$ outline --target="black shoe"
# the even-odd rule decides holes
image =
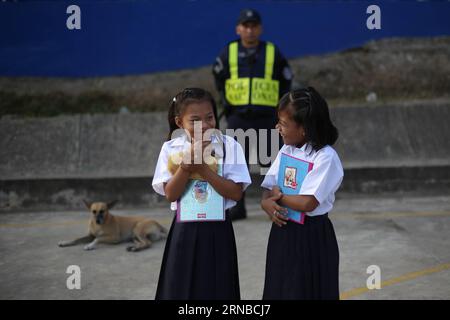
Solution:
[[[245,210],[243,211],[234,210],[230,209],[229,212],[230,216],[232,221],[240,220],[241,219],[245,219],[247,216],[247,214]]]
[[[236,205],[228,210],[228,214],[230,215],[232,221],[243,219],[247,218],[247,214],[245,206],[245,199],[244,197],[239,201],[238,201]]]

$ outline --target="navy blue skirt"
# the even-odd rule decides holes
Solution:
[[[312,217],[306,216],[304,226],[290,221],[281,228],[273,223],[270,234],[267,249],[266,272],[263,299],[272,300],[282,299],[287,300],[317,300],[339,300],[339,250],[333,226],[327,215]]]
[[[175,217],[172,223],[166,243],[155,300],[194,300],[198,299],[205,300],[240,300],[237,253],[234,232],[230,217],[226,214],[226,220],[218,222],[195,222],[177,223]]]

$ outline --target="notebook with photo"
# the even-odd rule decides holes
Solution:
[[[181,198],[177,203],[177,222],[191,222],[214,221],[225,221],[225,215],[224,198],[206,181],[195,179],[193,180],[189,180],[186,189]],[[223,164],[219,162],[217,174],[221,176],[223,175]]]
[[[298,195],[300,191],[303,182],[305,178],[309,171],[311,171],[313,167],[313,163],[308,162],[294,157],[288,154],[282,153],[280,160],[280,164],[278,178],[278,185],[280,188],[282,193],[288,195]],[[303,225],[304,221],[305,213],[296,211],[289,208],[288,209],[287,217],[292,221]]]

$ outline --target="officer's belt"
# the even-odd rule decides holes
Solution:
[[[232,115],[236,115],[243,119],[262,118],[272,118],[277,115],[276,114],[276,110],[272,108],[268,110],[260,110],[250,109],[252,108],[247,106],[247,107],[241,109],[237,109],[233,110]]]

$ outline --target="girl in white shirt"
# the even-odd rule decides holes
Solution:
[[[261,206],[273,222],[267,248],[266,271],[263,299],[339,299],[339,250],[333,226],[328,217],[335,199],[335,193],[343,180],[343,169],[336,151],[331,147],[338,139],[338,131],[331,121],[327,103],[313,87],[291,91],[283,96],[279,103],[278,112],[279,121],[277,127],[283,139],[284,144],[268,172],[262,184],[264,190]],[[298,194],[286,195],[281,192],[280,185],[292,183],[293,170],[287,166],[280,168],[281,158],[287,156],[306,163],[310,168],[299,188]],[[286,217],[286,208],[305,213],[304,224],[296,223]],[[280,169],[283,181],[278,181]]]
[[[243,192],[251,182],[242,148],[234,139],[221,134],[218,130],[210,137],[210,141],[204,141],[202,135],[209,130],[217,128],[217,114],[215,102],[210,93],[200,88],[187,88],[174,97],[170,107],[168,117],[170,129],[169,140],[163,144],[158,160],[152,184],[155,191],[171,201],[171,210],[177,210],[178,201],[185,192],[189,179],[194,177],[207,182],[214,190],[224,198],[224,210],[231,208],[242,196]],[[155,298],[176,300],[195,299],[240,299],[240,293],[235,239],[230,217],[225,214],[225,221],[201,221],[190,222],[180,221],[174,216],[166,244]],[[210,153],[223,159],[223,169],[221,176],[203,161],[199,163],[194,162],[195,144],[201,151],[209,146],[215,151]],[[177,167],[173,168],[173,156],[191,150],[191,158],[185,158]],[[196,121],[201,122],[201,134],[193,133]],[[180,127],[181,136],[172,139],[172,134]]]

